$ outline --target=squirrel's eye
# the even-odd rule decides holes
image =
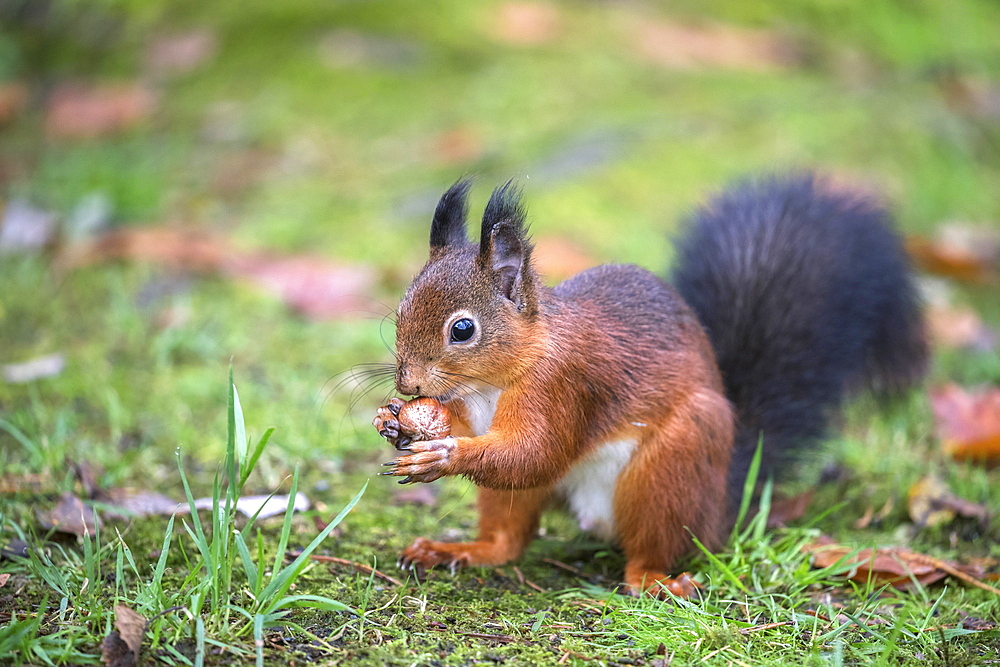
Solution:
[[[462,318],[452,324],[450,332],[450,342],[467,342],[472,338],[475,332],[475,324],[470,318]]]

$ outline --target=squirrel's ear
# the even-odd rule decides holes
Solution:
[[[525,279],[531,251],[531,245],[526,235],[525,226],[525,212],[521,202],[519,190],[510,181],[494,191],[485,209],[482,226],[480,255],[485,266],[494,271],[499,276],[501,293],[508,299],[516,303],[522,309],[524,305]]]
[[[464,179],[457,182],[446,191],[439,201],[434,214],[430,234],[430,245],[432,249],[465,244],[467,240],[466,235],[465,224],[467,213],[467,196],[472,181],[468,179]]]

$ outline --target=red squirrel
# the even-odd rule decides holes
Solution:
[[[429,260],[406,291],[397,310],[395,386],[401,395],[434,397],[447,406],[453,420],[451,437],[413,442],[399,433],[399,398],[379,410],[373,425],[404,454],[385,466],[404,482],[430,482],[446,475],[464,475],[478,486],[479,531],[475,542],[447,543],[418,538],[400,557],[404,567],[499,565],[519,558],[536,533],[543,509],[561,502],[585,530],[618,543],[625,553],[624,589],[631,594],[692,594],[694,583],[686,577],[670,578],[671,569],[692,549],[692,534],[713,550],[724,544],[756,445],[762,438],[762,478],[787,468],[795,452],[822,439],[829,418],[851,392],[866,386],[896,392],[917,383],[926,368],[927,348],[918,301],[902,246],[884,209],[866,197],[830,187],[810,174],[745,182],[726,190],[691,217],[680,240],[672,285],[647,270],[631,265],[601,265],[550,288],[536,274],[519,191],[511,182],[496,189],[485,208],[478,245],[466,237],[468,180],[456,183],[441,198],[431,223]]]

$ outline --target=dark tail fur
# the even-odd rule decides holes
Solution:
[[[672,282],[695,310],[711,338],[738,421],[730,488],[737,501],[758,442],[763,435],[762,476],[780,473],[781,464],[825,435],[828,419],[849,393],[868,386],[882,391],[900,391],[920,380],[927,365],[927,348],[919,305],[904,251],[886,210],[868,198],[827,187],[810,175],[743,183],[726,191],[694,214],[677,246],[678,258]]]

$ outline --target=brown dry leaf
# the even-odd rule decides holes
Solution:
[[[959,517],[975,519],[982,523],[987,522],[989,513],[985,506],[955,496],[945,482],[936,476],[930,475],[921,479],[910,488],[908,496],[908,507],[911,520],[919,527],[929,527],[947,524]]]
[[[81,499],[69,493],[64,493],[55,507],[47,511],[38,511],[38,518],[43,527],[47,529],[53,529],[62,532],[75,534],[81,536],[94,534],[96,526],[98,520],[92,508],[85,505]]]
[[[446,166],[453,166],[467,164],[481,158],[484,152],[484,144],[482,134],[475,128],[468,125],[462,125],[444,132],[435,138],[433,150],[438,162]]]
[[[797,495],[775,499],[772,503],[768,516],[767,523],[767,528],[775,528],[784,526],[788,523],[804,516],[813,496],[813,491],[810,490]]]
[[[558,6],[542,2],[522,1],[513,1],[502,4],[491,22],[493,38],[500,42],[516,45],[536,45],[548,43],[557,38],[562,31],[563,25],[563,16]]]
[[[948,72],[938,77],[936,82],[948,105],[957,111],[972,117],[987,120],[995,120],[1000,119],[1000,86],[994,81],[953,72]]]
[[[802,549],[814,555],[814,567],[822,568],[829,567],[843,560],[843,564],[852,566],[846,574],[849,579],[859,583],[871,582],[875,585],[891,585],[898,589],[906,589],[915,582],[925,586],[935,582],[949,575],[1000,597],[1000,590],[982,582],[983,571],[975,565],[962,564],[938,559],[899,547],[889,547],[859,550],[834,543],[828,536],[820,536],[817,540]]]
[[[857,549],[852,547],[834,544],[828,537],[821,537],[814,543],[806,546],[805,550],[814,556],[814,567],[821,568],[829,567],[846,558],[844,564],[853,566],[844,576],[855,582],[865,584],[870,581],[876,586],[888,584],[899,589],[905,589],[912,585],[914,579],[922,585],[929,585],[947,576],[947,572],[939,568],[925,556],[902,548]]]
[[[11,575],[10,573],[0,573],[0,587],[3,587],[7,582],[10,579]]]
[[[109,518],[127,518],[154,515],[169,515],[179,512],[188,512],[187,504],[180,504],[176,501],[162,494],[142,489],[124,488],[114,488],[106,490],[98,490],[96,494],[96,500],[109,506],[104,515]]]
[[[28,88],[23,82],[5,82],[0,85],[0,126],[6,125],[16,119],[21,113],[27,104],[28,98]]]
[[[1000,263],[1000,239],[993,230],[949,223],[941,227],[938,235],[934,240],[916,236],[908,236],[905,241],[906,249],[918,268],[929,273],[940,275],[962,281],[980,283],[995,280]]]
[[[744,28],[717,23],[705,23],[697,25],[683,24],[665,20],[644,20],[634,25],[632,42],[640,56],[652,63],[672,69],[691,69],[707,67],[720,67],[756,71],[768,71],[797,65],[801,58],[798,47],[790,40],[774,32],[766,30]]]
[[[1000,387],[988,387],[974,392],[970,392],[954,384],[949,384],[930,392],[930,400],[936,423],[938,436],[942,441],[944,451],[954,458],[960,460],[970,460],[992,463],[1000,462]]]
[[[152,73],[160,75],[174,75],[187,73],[196,69],[214,56],[218,49],[218,41],[216,35],[206,27],[185,32],[157,37],[149,45],[146,59],[147,67]]]
[[[437,503],[436,486],[428,484],[422,484],[420,485],[399,487],[397,491],[393,494],[391,501],[392,505],[413,505],[427,507],[435,507]]]
[[[376,279],[374,272],[367,267],[341,265],[322,258],[309,256],[274,256],[238,249],[225,238],[198,231],[162,227],[111,232],[89,242],[67,249],[58,260],[59,269],[66,270],[112,259],[124,259],[153,262],[170,268],[222,275],[244,280],[278,297],[297,312],[314,319],[326,319],[363,316],[377,309],[369,296]]]
[[[321,320],[342,317],[358,317],[373,312],[373,303],[367,295],[375,281],[375,273],[369,268],[358,266],[340,266],[323,259],[303,256],[299,257],[267,258],[259,256],[252,261],[244,262],[234,273],[279,298],[296,311],[314,320]]]
[[[548,281],[561,281],[573,276],[582,271],[595,266],[599,263],[587,254],[577,245],[568,239],[556,237],[540,237],[535,240],[535,245],[532,256],[535,267]]]
[[[85,86],[81,84],[64,84],[55,88],[48,101],[45,120],[45,129],[48,136],[58,139],[86,139],[110,136],[132,128],[148,120],[157,108],[157,97],[153,91],[138,83],[126,83]]]
[[[986,327],[977,313],[971,309],[945,305],[932,305],[925,310],[925,316],[931,339],[937,345],[956,348],[968,348],[982,350],[990,350],[996,346],[997,338],[996,333]]]
[[[124,605],[116,605],[115,610],[115,624],[116,630],[108,634],[102,642],[102,662],[108,667],[132,667],[137,664],[146,625],[146,618]]]

